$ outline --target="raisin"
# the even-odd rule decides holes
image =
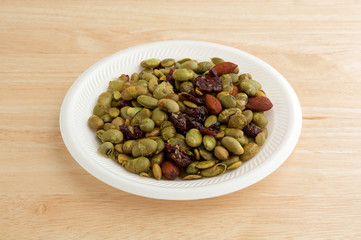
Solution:
[[[245,135],[249,137],[256,137],[261,131],[262,133],[262,130],[254,124],[253,123],[249,123],[251,124],[246,125],[243,129]]]
[[[193,154],[189,154],[188,152],[181,148],[180,144],[173,145],[165,143],[165,147],[166,155],[168,160],[172,160],[178,167],[185,167],[189,165],[193,160],[194,159]]]
[[[144,134],[144,132],[139,129],[139,128],[131,126],[125,125],[120,125],[119,128],[120,130],[123,134],[125,139],[128,140],[132,140],[142,138]]]

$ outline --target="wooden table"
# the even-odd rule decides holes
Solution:
[[[0,130],[0,239],[361,239],[361,231],[361,1],[237,1],[193,1],[0,1]],[[244,50],[259,57],[272,65],[285,76],[298,94],[303,112],[303,127],[300,139],[292,155],[277,171],[262,181],[241,191],[212,199],[191,201],[168,201],[148,199],[117,190],[99,181],[82,169],[70,155],[62,141],[58,123],[60,106],[67,91],[78,76],[91,65],[116,51],[143,43],[173,39],[186,39],[216,42]]]

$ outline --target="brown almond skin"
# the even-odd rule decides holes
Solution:
[[[252,110],[255,111],[266,111],[270,110],[273,106],[273,105],[269,99],[267,97],[263,96],[258,96],[260,97],[255,97],[249,98],[248,102],[246,105],[247,108]]]
[[[162,168],[161,166],[162,172],[164,177],[169,180],[173,180],[176,179],[179,174],[179,169],[176,165],[169,161],[165,161],[164,163],[163,161]]]
[[[217,64],[214,67],[214,68],[216,71],[218,75],[219,76],[223,74],[225,74],[233,72],[237,67],[237,65],[231,62],[221,62]]]
[[[232,94],[230,95],[234,96],[239,93],[239,88],[237,86],[233,86],[232,89]]]
[[[217,115],[218,114],[222,111],[222,106],[218,99],[212,95],[208,94],[205,95],[205,100],[206,106],[209,112],[209,113]]]

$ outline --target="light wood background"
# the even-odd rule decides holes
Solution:
[[[333,1],[155,1],[10,1],[0,1],[0,132],[0,239],[361,239],[361,0]],[[241,191],[212,199],[191,201],[168,201],[148,199],[117,190],[97,180],[80,167],[70,155],[62,141],[58,122],[61,103],[68,89],[80,74],[97,61],[119,50],[144,43],[173,39],[184,39],[210,41],[242,49],[261,58],[279,70],[293,86],[301,102],[303,114],[303,127],[300,139],[292,155],[277,171],[262,181]]]

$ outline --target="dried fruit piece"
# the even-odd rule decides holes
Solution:
[[[195,121],[203,123],[207,117],[207,115],[205,109],[202,107],[198,107],[200,108],[189,108],[185,110],[184,114],[186,114],[189,118],[191,121]]]
[[[173,161],[177,166],[181,167],[185,167],[189,165],[193,160],[193,154],[189,153],[183,149],[180,145],[180,144],[173,145],[166,143],[165,142],[165,147],[166,155],[168,160],[173,160]]]
[[[209,113],[217,115],[218,114],[222,111],[222,106],[218,99],[212,95],[208,94],[206,94],[205,97],[206,106],[209,112]]]
[[[218,76],[222,75],[223,74],[227,74],[233,72],[237,67],[237,65],[231,62],[219,62],[221,63],[217,63],[214,67],[214,68],[218,74]]]
[[[182,113],[172,113],[169,118],[169,119],[174,125],[177,129],[182,130],[182,131],[187,130],[187,122],[186,115]]]
[[[269,99],[267,97],[263,96],[258,96],[260,97],[255,97],[249,98],[247,103],[246,106],[248,108],[254,111],[258,111],[259,112],[263,111],[267,111],[271,109],[273,106],[273,105]]]
[[[199,89],[200,91],[205,92],[213,92],[217,93],[221,91],[222,90],[221,81],[217,76],[213,76],[209,73],[210,74],[200,76],[196,78],[196,85]]]
[[[166,77],[166,81],[173,81],[174,82],[173,74],[174,70],[173,68],[170,68],[169,72]]]
[[[170,68],[165,80],[169,82],[172,85],[174,93],[175,92],[179,92],[176,87],[175,85],[175,81],[173,77],[174,68]]]
[[[243,128],[243,130],[244,134],[248,136],[249,137],[255,137],[261,132],[262,132],[261,128],[257,127],[255,124],[251,123],[249,124]]]
[[[127,125],[120,125],[119,127],[120,131],[124,134],[124,137],[126,140],[130,140],[142,138],[144,134],[144,132],[139,129],[139,128]]]
[[[208,127],[211,129],[217,130],[221,130],[220,129],[221,124],[218,122],[216,122],[216,123]]]
[[[120,109],[126,106],[131,106],[131,101],[123,100],[122,100],[118,102],[116,106],[116,107]]]
[[[204,103],[203,99],[196,97],[194,95],[187,93],[182,93],[181,95],[184,99],[199,105],[203,105]]]
[[[189,125],[191,126],[189,127],[197,128],[202,134],[206,135],[210,135],[214,136],[214,135],[218,134],[218,130],[215,129],[210,127],[211,128],[206,128],[205,126],[200,123],[195,121],[191,121]],[[188,125],[187,126],[188,128]]]

